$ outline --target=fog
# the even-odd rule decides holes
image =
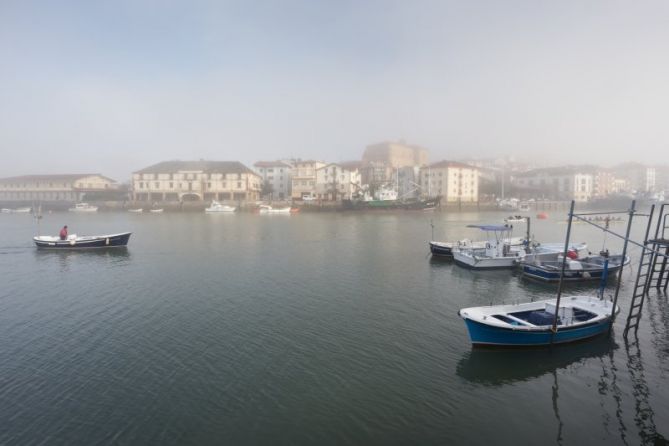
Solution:
[[[669,163],[669,2],[575,1],[556,2],[518,1],[334,1],[174,2],[152,1],[74,2],[0,1],[0,177],[25,174],[99,172],[124,182],[133,171],[165,159],[239,160],[249,165],[258,160],[297,157],[339,161],[359,158],[367,144],[402,138],[430,149],[430,160],[513,156],[543,163],[593,163],[608,165],[629,160]]]

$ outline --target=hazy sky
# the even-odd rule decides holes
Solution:
[[[529,155],[536,159],[577,163],[656,160],[669,163],[669,1],[654,1],[472,1],[202,1],[0,1],[0,177],[19,174],[99,172],[124,181],[132,171],[165,159],[205,159],[253,161],[286,157],[321,158],[332,161],[359,159],[367,143],[403,138],[431,149],[431,160],[469,156]]]

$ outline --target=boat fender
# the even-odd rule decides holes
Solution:
[[[106,238],[106,245],[109,245],[110,241],[109,238]]]
[[[591,278],[591,276],[589,272],[585,271],[584,273],[583,271],[583,277],[587,279]]]
[[[74,246],[76,244],[76,240],[72,239],[71,239],[69,243],[70,243],[70,245]]]

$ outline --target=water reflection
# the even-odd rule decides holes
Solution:
[[[637,427],[640,440],[642,445],[659,444],[667,444],[665,439],[658,433],[655,423],[655,415],[649,401],[650,391],[645,376],[644,365],[638,340],[631,342],[626,342],[625,347],[627,355],[627,367],[629,372],[632,385],[632,393],[634,400],[635,411],[634,418]]]
[[[492,386],[497,386],[536,378],[590,358],[597,358],[612,352],[619,347],[611,336],[603,336],[586,342],[567,345],[557,345],[549,349],[493,349],[473,349],[465,353],[457,365],[456,372],[459,376],[474,383]]]
[[[107,267],[121,266],[126,264],[130,258],[130,253],[127,247],[118,247],[111,249],[104,249],[106,248],[83,250],[46,250],[36,249],[34,253],[37,263],[43,262],[47,264],[55,262],[60,265],[60,272],[68,272],[71,266],[83,262],[96,264],[101,262]]]
[[[131,255],[127,247],[116,247],[112,248],[82,249],[62,249],[35,249],[34,252],[38,260],[41,258],[58,258],[62,259],[73,258],[89,258],[93,259],[104,258],[127,258]]]

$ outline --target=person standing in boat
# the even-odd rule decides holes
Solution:
[[[60,231],[60,239],[62,240],[66,240],[68,236],[68,227],[66,224]]]

